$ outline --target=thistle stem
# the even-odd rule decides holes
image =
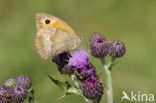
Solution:
[[[106,79],[107,93],[107,103],[113,103],[113,95],[112,82],[111,73],[111,69],[115,61],[115,58],[112,58],[110,62],[108,64],[104,58],[102,59],[101,60],[101,61],[103,65],[106,75]]]
[[[106,69],[105,69],[107,80],[107,103],[113,103],[113,96],[112,83],[110,70]]]
[[[85,99],[86,103],[93,103],[93,101],[88,99]]]
[[[91,100],[86,98],[86,100],[85,98],[86,103],[100,103],[96,100]]]
[[[80,85],[78,80],[76,76],[74,75],[75,74],[71,75],[71,78],[74,83],[75,87],[79,89],[80,89]]]

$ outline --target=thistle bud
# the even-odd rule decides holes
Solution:
[[[68,52],[63,52],[63,53],[55,55],[52,60],[53,62],[57,64],[57,66],[61,67],[69,63],[68,62],[68,61],[71,56],[72,55]]]
[[[101,83],[99,81],[95,76],[91,76],[89,77],[84,81],[82,89],[83,91],[84,96],[90,99],[95,99],[101,97],[103,93],[103,87]]]
[[[15,85],[15,79],[11,78],[10,78],[6,80],[5,79],[4,85],[9,88],[10,88]]]
[[[23,75],[19,75],[21,76],[16,77],[15,82],[16,80],[16,84],[20,85],[24,85],[26,88],[30,88],[30,87],[32,83],[32,81],[30,77]]]
[[[109,45],[106,40],[102,35],[97,33],[98,34],[94,34],[90,37],[89,41],[90,45],[90,49],[93,56],[101,58],[107,55],[108,53],[108,47]]]
[[[8,103],[9,102],[10,94],[10,89],[4,86],[0,86],[0,103]]]
[[[126,49],[124,45],[125,44],[119,41],[115,41],[111,43],[109,49],[109,55],[113,57],[122,57],[125,53]]]
[[[28,92],[27,88],[25,86],[21,85],[16,85],[12,87],[11,90],[11,96],[13,101],[18,102],[22,102],[26,99]]]
[[[63,66],[59,66],[58,69],[59,70],[61,74],[69,74],[69,75],[73,73],[74,71],[71,66],[70,66],[67,64]]]

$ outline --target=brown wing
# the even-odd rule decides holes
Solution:
[[[58,28],[50,27],[48,28],[43,28],[38,31],[36,36],[35,43],[35,44],[37,48],[38,53],[43,59],[47,59],[49,56],[53,56],[53,55],[61,53],[67,51],[71,50],[78,46],[80,42],[81,41],[79,37],[71,34],[68,32]]]

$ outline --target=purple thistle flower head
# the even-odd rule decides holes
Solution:
[[[61,74],[69,74],[70,75],[73,71],[71,67],[71,66],[68,65],[69,57],[70,59],[71,55],[69,52],[63,52],[63,53],[55,55],[52,60],[53,62],[57,64],[58,70]]]
[[[108,53],[108,47],[109,45],[105,38],[104,38],[102,34],[96,33],[92,35],[89,40],[90,45],[90,49],[93,56],[101,58],[107,55]]]
[[[90,44],[95,43],[93,42],[97,40],[99,43],[101,39],[102,40],[105,40],[106,42],[106,40],[102,34],[98,33],[93,33],[93,36],[92,34],[89,40],[89,42],[92,43]]]
[[[68,64],[69,59],[71,56],[72,55],[68,52],[63,52],[63,53],[55,55],[52,60],[53,62],[57,64],[57,66],[60,66],[58,67],[62,66],[61,67],[63,66],[67,64]]]
[[[123,56],[125,54],[126,48],[124,44],[125,43],[123,43],[119,41],[115,41],[111,43],[109,48],[109,52],[110,56],[114,57],[118,57],[118,58]]]
[[[94,66],[89,62],[88,65],[87,64],[85,68],[76,68],[75,72],[76,70],[76,74],[78,78],[79,79],[83,81],[84,80],[88,77],[92,75],[96,75],[96,70]]]
[[[10,89],[4,86],[0,86],[0,103],[8,103],[9,102],[10,94]]]
[[[67,64],[63,66],[58,66],[58,70],[59,70],[61,74],[66,74],[71,75],[74,71],[71,66],[70,66]]]
[[[23,75],[18,75],[20,76],[16,77],[15,82],[16,80],[16,84],[25,86],[26,88],[30,88],[30,87],[32,83],[32,81],[30,77]]]
[[[88,78],[87,78],[86,82],[91,85],[94,85],[97,81],[98,83],[98,79],[94,76],[92,75]]]
[[[88,63],[89,54],[85,51],[80,49],[81,50],[78,50],[72,54],[70,59],[69,60],[69,65],[73,66],[77,68],[84,68]]]
[[[21,102],[25,100],[27,96],[28,92],[27,88],[22,85],[16,85],[12,87],[11,90],[11,96],[13,101],[17,102]]]
[[[89,77],[83,82],[83,84],[82,88],[83,94],[84,96],[90,99],[95,99],[101,97],[103,93],[103,88],[102,83],[100,83],[98,79],[94,76],[93,75]]]

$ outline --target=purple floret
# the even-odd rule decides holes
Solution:
[[[88,63],[89,54],[83,50],[77,50],[77,51],[73,53],[71,58],[69,60],[69,65],[73,66],[77,68],[81,68],[85,67]]]

